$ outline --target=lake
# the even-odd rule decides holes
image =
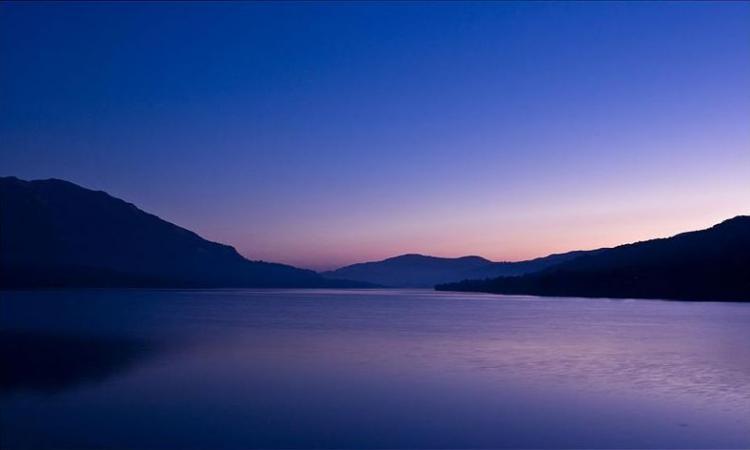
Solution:
[[[2,449],[47,448],[229,449],[250,448],[729,448],[750,447],[750,304],[529,297],[402,290],[71,290],[0,293],[0,328],[2,335],[2,390],[0,394],[0,436]]]

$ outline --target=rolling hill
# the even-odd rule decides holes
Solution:
[[[343,267],[336,270],[322,273],[327,277],[333,279],[339,278],[372,283],[390,287],[423,288],[427,287],[431,288],[437,284],[476,278],[487,278],[501,276],[516,276],[541,270],[556,264],[576,258],[589,252],[581,251],[552,255],[527,261],[515,262],[494,262],[478,256],[468,256],[456,258],[446,258],[414,254],[401,255],[380,261],[361,263]]]
[[[682,233],[672,237],[627,244],[585,255],[538,272],[515,277],[499,277],[492,279],[474,280],[438,285],[437,290],[472,291],[511,294],[596,297],[750,301],[750,216],[738,216],[704,230]]]
[[[232,247],[207,240],[192,232],[143,211],[133,205],[103,192],[90,190],[66,181],[56,179],[29,181],[3,176],[0,180],[0,287],[10,288],[63,287],[339,287],[358,287],[364,283],[328,280],[312,271],[281,264],[247,260]]]

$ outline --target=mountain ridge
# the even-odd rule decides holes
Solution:
[[[2,272],[0,287],[12,288],[41,287],[290,287],[364,287],[364,283],[327,280],[313,271],[276,263],[248,260],[231,246],[207,240],[193,232],[140,209],[135,205],[102,191],[90,190],[65,180],[53,179],[27,181],[14,177],[0,177],[0,265]]]
[[[706,229],[685,232],[669,237],[641,241],[604,249],[597,253],[585,255],[538,272],[515,277],[499,277],[481,280],[477,279],[438,285],[437,290],[471,291],[509,294],[628,298],[661,298],[665,299],[750,301],[750,216],[741,215],[723,221]]]
[[[501,275],[518,275],[540,270],[554,264],[574,258],[590,252],[595,252],[600,250],[576,251],[545,256],[525,261],[511,262],[498,262],[489,260],[480,256],[471,255],[454,258],[442,257],[412,253],[403,254],[381,260],[353,264],[330,271],[322,272],[323,276],[333,279],[342,278],[378,284],[389,287],[432,288],[437,284],[473,278],[486,278]]]

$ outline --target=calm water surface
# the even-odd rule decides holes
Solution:
[[[404,448],[510,447],[519,448],[750,448],[750,304],[513,297],[410,290],[270,290],[168,291],[122,290],[0,292],[0,323],[2,358],[0,402],[0,443],[2,448]]]

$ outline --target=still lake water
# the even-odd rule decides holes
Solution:
[[[33,448],[429,448],[502,447],[529,448],[750,448],[750,304],[522,297],[432,292],[427,290],[82,290],[37,292],[0,292],[0,325],[3,354],[0,399],[0,448]]]

